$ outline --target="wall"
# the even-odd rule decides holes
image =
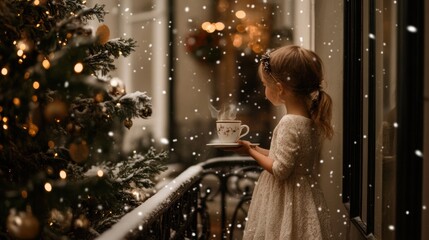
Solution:
[[[174,150],[172,157],[182,162],[187,162],[194,163],[203,159],[210,157],[211,150],[201,144],[209,142],[212,137],[211,133],[214,129],[214,123],[211,118],[209,110],[210,99],[213,98],[213,91],[215,84],[215,70],[208,65],[200,62],[187,53],[185,48],[186,38],[190,33],[190,29],[201,28],[200,24],[205,21],[212,21],[212,11],[214,1],[206,0],[196,1],[188,0],[174,1],[175,22],[174,41],[175,54],[174,58],[175,62],[174,73],[174,107],[175,111],[174,116],[175,125],[173,130],[174,136],[173,148]]]
[[[317,0],[315,3],[315,50],[324,61],[326,85],[325,89],[330,95],[333,101],[333,122],[335,134],[331,141],[326,141],[322,154],[323,163],[321,166],[322,178],[322,189],[324,193],[331,211],[333,226],[336,235],[335,239],[346,239],[350,223],[348,219],[347,211],[342,202],[342,137],[343,131],[342,127],[343,115],[343,53],[343,1],[339,0]]]

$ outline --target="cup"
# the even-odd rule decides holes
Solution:
[[[226,143],[233,143],[237,142],[240,138],[248,134],[249,132],[249,126],[247,125],[242,125],[240,120],[217,120],[216,123],[216,128],[219,139],[219,142]],[[242,131],[245,130],[243,134]]]

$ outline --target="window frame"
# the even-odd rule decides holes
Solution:
[[[376,26],[376,8],[374,0],[369,0],[369,6],[366,10],[362,1],[354,0],[344,1],[344,101],[343,118],[344,122],[343,143],[343,202],[348,210],[351,221],[363,236],[368,239],[375,239],[374,233],[375,217],[375,187],[376,119],[376,38],[368,40],[368,62],[364,62],[364,41],[368,37],[364,32],[364,11],[368,11],[368,31],[375,34]],[[397,239],[421,239],[422,180],[423,158],[416,154],[416,150],[423,150],[423,98],[424,72],[423,65],[424,33],[423,29],[424,15],[424,1],[398,1],[397,68],[397,117],[399,126],[397,130],[398,137],[396,148],[397,154],[396,215],[395,234]],[[366,199],[363,199],[364,163],[367,167],[367,178]],[[363,155],[365,148],[364,127],[365,122],[367,127],[367,155]],[[364,101],[368,101],[367,118],[364,118],[365,114]],[[368,99],[364,99],[364,87],[365,83],[368,91]],[[414,26],[418,32],[410,32],[406,27]],[[364,64],[368,64],[368,75],[364,74]],[[366,220],[361,217],[366,209]]]

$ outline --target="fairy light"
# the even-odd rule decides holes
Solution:
[[[240,19],[244,19],[246,16],[246,12],[242,10],[240,10],[235,13],[236,17]]]
[[[211,26],[211,23],[209,22],[203,22],[201,26],[202,29],[205,30],[207,29],[210,24]]]
[[[38,129],[37,125],[36,125],[31,122],[29,124],[28,134],[33,137],[36,136],[39,129]]]
[[[83,70],[83,64],[79,62],[77,63],[76,63],[74,67],[74,71],[77,73],[81,73]]]
[[[1,74],[5,76],[8,74],[8,69],[5,67],[4,66],[1,70]]]
[[[212,33],[216,31],[216,28],[214,24],[210,24],[206,30],[208,33]]]
[[[218,23],[215,23],[216,30],[221,31],[225,28],[225,24],[221,22],[216,22]]]
[[[22,57],[24,53],[25,52],[21,49],[20,48],[17,52],[17,55],[20,57]]]
[[[27,50],[27,44],[22,41],[20,41],[17,45],[18,49],[23,50],[23,51]]]
[[[37,88],[38,90],[40,86],[39,82],[35,81],[34,83],[33,81],[33,88],[37,90]]]
[[[67,175],[67,173],[63,170],[62,169],[59,173],[60,178],[62,179],[66,179]]]
[[[105,174],[104,173],[102,170],[98,170],[97,172],[97,176],[100,177],[101,177]]]
[[[19,98],[13,98],[13,102],[15,106],[20,106],[21,103]]]
[[[49,60],[46,59],[42,61],[42,65],[45,69],[49,69],[50,68],[50,64]]]
[[[51,192],[52,190],[52,185],[49,183],[45,183],[44,188],[47,192]]]
[[[216,31],[220,31],[224,30],[225,26],[225,24],[221,22],[211,23],[207,21],[207,22],[202,23],[201,26],[202,29],[209,33],[212,33]]]
[[[2,120],[4,124],[3,125],[3,129],[6,130],[8,129],[8,125],[7,124],[8,118],[7,117],[3,117]],[[3,109],[0,105],[0,112],[4,111],[3,110]],[[2,149],[0,146],[0,151]]]

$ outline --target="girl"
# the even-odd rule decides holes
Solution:
[[[252,145],[247,141],[238,141],[243,145],[232,150],[243,155],[251,155],[264,170],[261,174],[254,191],[248,214],[248,219],[245,229],[243,239],[292,240],[331,239],[332,237],[327,207],[322,193],[318,185],[315,170],[315,165],[318,160],[323,137],[332,138],[333,130],[330,123],[331,119],[331,98],[321,87],[323,81],[322,64],[321,59],[313,52],[298,46],[285,46],[262,56],[259,68],[259,75],[265,88],[265,96],[274,106],[285,106],[287,111],[274,130],[270,150],[265,149]]]

